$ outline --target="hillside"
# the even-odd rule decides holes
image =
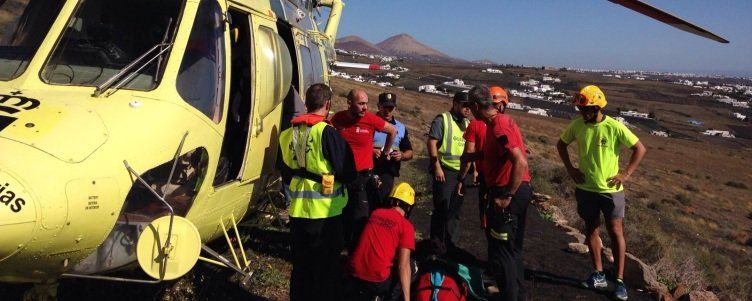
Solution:
[[[420,61],[445,62],[466,62],[463,60],[449,56],[421,42],[409,35],[403,33],[388,38],[374,45],[374,44],[354,35],[346,36],[336,40],[335,45],[336,48],[348,51],[356,51],[360,53],[395,56]],[[482,64],[490,63],[494,63],[487,60],[483,60]]]
[[[392,55],[414,59],[432,61],[454,61],[455,59],[427,45],[420,42],[410,35],[402,33],[391,37],[375,45],[382,49],[383,49]]]
[[[356,51],[362,53],[375,54],[384,55],[388,55],[388,53],[382,49],[375,45],[357,36],[351,35],[335,40],[335,48],[351,51]]]

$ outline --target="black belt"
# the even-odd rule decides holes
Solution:
[[[369,176],[373,175],[373,169],[366,169],[368,170],[363,170],[358,172],[358,176],[366,176],[371,177]]]

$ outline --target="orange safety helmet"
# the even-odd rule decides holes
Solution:
[[[489,88],[489,92],[491,95],[493,104],[497,104],[501,102],[503,102],[506,106],[509,102],[509,98],[507,92],[502,88],[498,86],[493,86]]]

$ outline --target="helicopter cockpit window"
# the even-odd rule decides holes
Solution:
[[[122,69],[153,48],[172,43],[182,5],[180,0],[132,0],[120,1],[98,0],[82,0],[69,21],[55,49],[43,70],[42,76],[45,81],[53,84],[91,86],[98,86],[116,74]],[[157,56],[158,51],[149,53],[149,57],[137,63],[135,70],[136,74],[123,87],[127,89],[142,90],[150,90],[157,86],[168,51],[161,55]]]
[[[312,56],[311,51],[307,46],[300,45],[299,48],[300,48],[301,72],[303,77],[304,89],[301,89],[301,91],[305,91],[312,85],[317,82],[314,73],[314,66],[312,60]]]
[[[0,80],[11,80],[21,75],[25,70],[29,62],[36,52],[62,7],[64,0],[2,0],[0,4]]]
[[[225,51],[224,28],[225,24],[221,8],[215,0],[202,0],[200,4],[179,71],[176,84],[178,92],[183,99],[218,124],[221,121],[224,95]]]

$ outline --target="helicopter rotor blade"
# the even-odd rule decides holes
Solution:
[[[674,27],[678,29],[716,41],[722,43],[729,43],[729,41],[709,31],[680,18],[653,6],[640,0],[609,0],[610,2],[618,4],[637,12]]]

